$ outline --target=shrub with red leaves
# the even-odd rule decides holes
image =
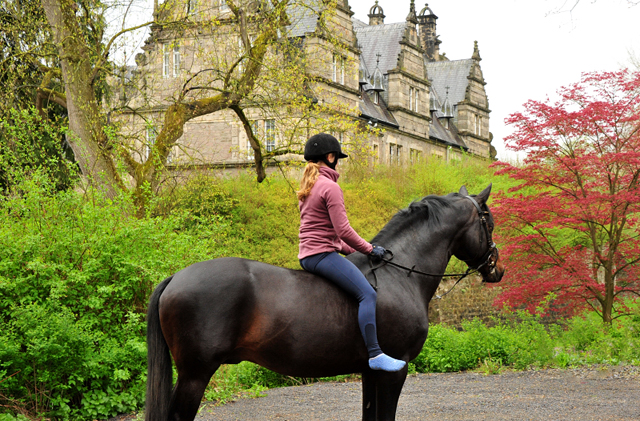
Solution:
[[[494,200],[493,208],[498,226],[502,228],[500,241],[508,270],[503,282],[505,290],[498,298],[498,303],[514,307],[525,307],[533,313],[545,303],[546,311],[557,311],[568,315],[589,307],[600,313],[605,323],[626,312],[622,297],[638,296],[640,292],[640,213],[640,72],[621,71],[583,74],[581,81],[559,90],[559,100],[546,102],[530,101],[525,104],[523,112],[512,114],[506,121],[516,129],[505,141],[508,149],[527,153],[521,164],[496,163],[497,174],[505,174],[520,183],[507,193],[499,194]]]

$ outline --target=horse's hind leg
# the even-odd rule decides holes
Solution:
[[[207,385],[212,375],[219,366],[212,368],[212,371],[204,370],[198,373],[179,371],[177,381],[172,393],[169,411],[169,421],[193,421],[196,415]]]

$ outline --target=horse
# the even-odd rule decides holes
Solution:
[[[368,355],[357,322],[357,302],[333,284],[318,276],[302,270],[288,269],[242,258],[225,257],[193,264],[162,281],[150,296],[147,319],[148,372],[145,421],[177,421],[194,420],[208,382],[220,365],[250,361],[283,375],[314,378],[354,373],[362,374],[362,420],[367,421],[394,421],[399,397],[407,374],[407,366],[399,372],[372,371],[368,365]],[[459,192],[443,196],[427,196],[397,213],[371,241],[394,252],[393,265],[382,262],[373,264],[365,254],[357,253],[346,256],[371,279],[375,277],[377,285],[377,318],[379,343],[384,352],[395,358],[409,362],[419,354],[427,337],[429,323],[428,308],[452,255],[478,271],[485,282],[499,282],[504,272],[497,247],[492,241],[494,222],[487,204],[491,189],[491,184],[478,195],[470,196],[463,185]],[[176,364],[178,376],[173,390],[171,356]]]

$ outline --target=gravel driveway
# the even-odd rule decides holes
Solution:
[[[582,369],[511,372],[490,376],[479,373],[422,374],[410,376],[405,384],[398,408],[397,421],[430,420],[456,420],[600,420],[605,421],[640,420],[640,367],[602,367]],[[359,382],[344,383],[318,383],[310,385],[268,390],[265,397],[254,399],[244,399],[218,407],[205,405],[196,419],[200,421],[262,420],[295,421],[330,420],[360,420],[361,386]]]

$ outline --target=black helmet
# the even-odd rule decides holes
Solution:
[[[330,134],[322,133],[312,136],[306,143],[304,153],[304,159],[308,161],[313,161],[322,160],[326,154],[333,152],[337,154],[337,158],[346,158],[349,156],[343,153],[342,153],[340,144],[338,140]]]

